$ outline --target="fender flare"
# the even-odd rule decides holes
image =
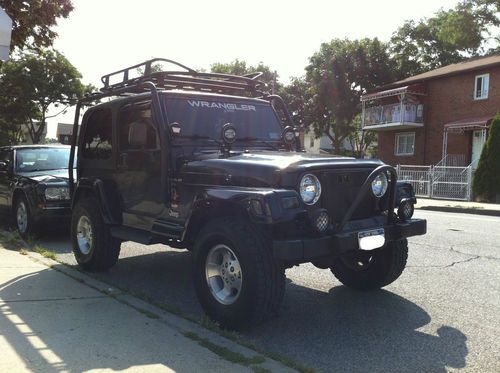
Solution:
[[[417,202],[417,201],[412,184],[408,182],[404,181],[397,181],[396,184],[396,190],[395,207],[397,208],[403,200],[406,201],[412,202],[414,204],[418,203]]]
[[[104,190],[104,185],[102,180],[98,179],[89,179],[81,178],[77,183],[72,199],[71,204],[72,211],[78,200],[87,196],[91,196],[95,198],[98,202],[99,209],[103,217],[104,222],[107,224],[119,224],[119,221],[114,217],[107,197]]]
[[[282,197],[298,197],[298,194],[293,190],[251,189],[236,188],[210,188],[203,191],[194,197],[191,207],[191,212],[186,221],[182,240],[186,239],[188,241],[194,237],[204,223],[212,219],[223,216],[232,215],[241,215],[249,221],[249,223],[263,226],[285,221],[290,221],[298,214],[305,210],[300,206],[294,209],[284,210],[280,202]]]

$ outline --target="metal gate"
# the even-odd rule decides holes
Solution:
[[[433,198],[445,199],[464,200],[471,201],[472,169],[470,165],[466,167],[448,166],[427,166],[397,165],[398,179],[411,183],[417,196]]]
[[[412,185],[416,195],[426,197],[431,197],[431,174],[432,166],[422,166],[402,165],[398,165],[397,168],[398,180],[402,180],[408,182]]]

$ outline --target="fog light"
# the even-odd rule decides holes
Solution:
[[[399,205],[397,213],[400,219],[404,220],[408,220],[409,219],[413,216],[414,212],[414,206],[412,202],[408,201],[402,201]]]
[[[317,216],[315,220],[316,229],[320,232],[324,232],[328,229],[329,225],[329,217],[327,213],[328,212],[322,211]]]

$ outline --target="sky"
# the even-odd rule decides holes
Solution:
[[[190,67],[208,69],[214,62],[229,62],[237,58],[251,64],[256,64],[261,61],[277,71],[281,81],[287,82],[291,76],[302,76],[309,57],[317,51],[322,43],[337,38],[356,38],[375,37],[387,42],[391,35],[405,20],[429,17],[441,8],[448,9],[454,7],[456,0],[377,0],[349,0],[345,1],[327,0],[288,1],[190,0],[73,0],[74,8],[68,19],[60,20],[55,30],[59,35],[54,44],[83,75],[83,82],[100,87],[100,77],[104,74],[156,57],[172,59]],[[48,120],[48,137],[54,138],[58,122],[73,123],[73,112],[69,109],[67,113]]]

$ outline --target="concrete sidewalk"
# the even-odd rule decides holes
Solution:
[[[115,371],[120,370],[153,372],[160,371],[194,372],[253,371],[292,371],[279,363],[227,339],[196,324],[171,314],[87,276],[75,270],[34,253],[8,250],[0,246],[0,372],[42,371]]]
[[[449,200],[431,199],[427,198],[417,197],[417,203],[414,207],[418,209],[436,211],[453,212],[485,215],[500,216],[500,204],[486,203],[473,202]]]

